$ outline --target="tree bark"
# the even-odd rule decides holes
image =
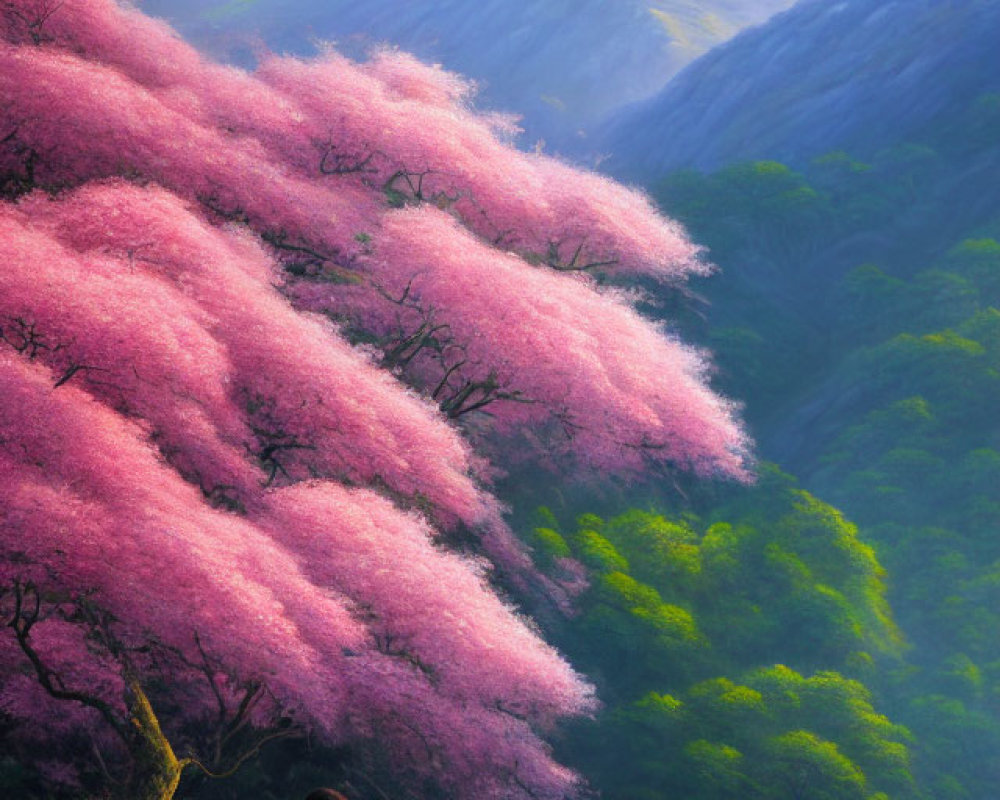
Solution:
[[[133,754],[135,760],[133,773],[127,788],[127,800],[172,800],[178,787],[183,770],[190,763],[188,759],[178,760],[160,725],[149,701],[137,679],[131,678],[129,684],[133,699],[130,714],[130,722],[134,729],[135,743]]]

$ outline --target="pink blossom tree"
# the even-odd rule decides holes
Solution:
[[[269,740],[307,733],[365,754],[389,753],[388,769],[405,783],[431,782],[453,798],[562,798],[576,792],[577,778],[552,760],[543,738],[559,718],[591,710],[591,690],[490,585],[490,559],[522,588],[538,584],[489,491],[492,458],[509,459],[514,437],[530,437],[554,468],[639,474],[661,468],[746,478],[747,443],[730,405],[707,389],[705,358],[636,313],[621,283],[638,274],[673,285],[707,269],[696,248],[638,192],[510,146],[511,121],[471,109],[472,86],[456,76],[388,50],[359,65],[329,51],[310,61],[266,56],[254,75],[204,61],[163,25],[111,0],[5,0],[0,6],[0,442],[0,707],[9,748],[51,783],[116,786],[123,798],[170,798],[186,768],[224,775]],[[480,541],[467,553],[446,546],[447,533]]]

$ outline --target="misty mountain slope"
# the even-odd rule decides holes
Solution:
[[[373,0],[358,3],[347,0],[302,0],[292,3],[274,0],[143,0],[145,12],[168,18],[187,38],[222,59],[237,58],[249,35],[260,35],[273,50],[308,53],[313,39],[334,40],[352,55],[361,55],[372,45],[386,41],[473,78],[483,85],[480,104],[523,114],[529,143],[540,137],[555,139],[572,135],[613,108],[656,93],[681,67],[747,25],[759,23],[775,12],[788,7],[794,0],[623,0],[611,3],[601,0]]]
[[[611,155],[609,170],[639,179],[683,167],[713,169],[736,161],[765,158],[796,163],[837,148],[865,158],[935,120],[967,106],[976,96],[1000,84],[1000,4],[995,0],[805,0],[756,29],[748,30],[694,62],[657,95],[618,114],[603,127],[600,144]]]

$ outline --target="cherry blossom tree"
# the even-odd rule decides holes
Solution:
[[[6,0],[0,6],[0,544],[0,709],[6,746],[51,785],[75,783],[132,798],[170,798],[186,769],[227,775],[269,740],[308,734],[373,756],[404,785],[429,786],[456,798],[563,798],[577,792],[577,778],[551,759],[544,736],[560,718],[592,710],[592,691],[491,584],[491,562],[520,588],[546,587],[503,522],[501,505],[488,491],[492,465],[529,437],[554,468],[639,474],[666,468],[746,479],[748,445],[730,404],[707,389],[705,357],[637,314],[623,285],[637,275],[675,285],[707,270],[695,246],[636,191],[511,146],[512,121],[474,111],[467,81],[389,50],[360,65],[327,50],[311,61],[266,56],[253,74],[206,62],[163,25],[111,0]]]

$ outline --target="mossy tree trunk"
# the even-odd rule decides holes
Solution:
[[[148,698],[137,680],[133,678],[128,681],[132,697],[129,721],[133,729],[134,741],[133,752],[134,764],[131,777],[125,790],[126,794],[121,800],[172,800],[178,787],[183,770],[191,763],[191,759],[178,759],[163,731]]]

